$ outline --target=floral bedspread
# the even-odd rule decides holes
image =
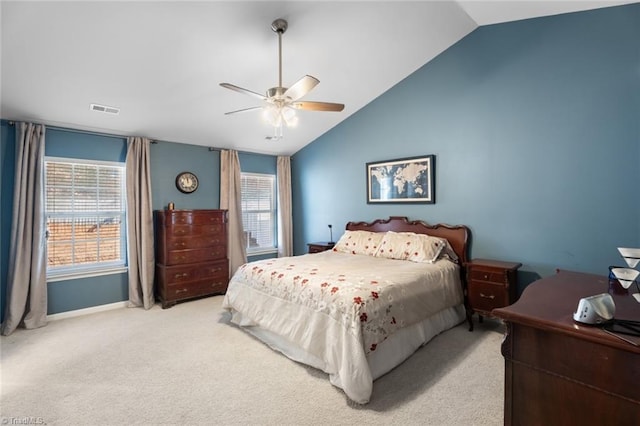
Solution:
[[[306,307],[310,310],[327,315],[340,324],[361,341],[366,354],[371,352],[395,330],[422,320],[443,309],[462,303],[462,296],[457,266],[445,259],[432,264],[393,260],[331,252],[324,252],[316,254],[266,260],[245,264],[236,273],[230,286],[232,292],[233,283],[238,281],[264,294]]]

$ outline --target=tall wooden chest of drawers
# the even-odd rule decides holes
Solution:
[[[163,308],[171,307],[179,301],[226,292],[229,279],[229,264],[227,256],[227,210],[155,210],[156,243],[156,295]]]

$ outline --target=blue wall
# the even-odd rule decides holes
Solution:
[[[400,215],[433,223],[467,224],[473,233],[472,256],[523,262],[520,279],[523,285],[558,268],[606,274],[608,265],[625,263],[617,253],[616,246],[640,247],[640,199],[637,188],[640,159],[640,4],[631,5],[481,27],[295,155],[292,165],[295,253],[304,253],[306,242],[326,239],[327,224],[334,224],[334,239],[340,236],[346,222]],[[368,205],[366,201],[365,162],[436,154],[436,205]]]
[[[176,209],[217,209],[219,205],[219,151],[210,151],[208,147],[168,142],[158,142],[151,145],[151,165],[153,209],[166,209],[169,202],[174,202]],[[175,181],[177,175],[184,171],[190,171],[198,177],[199,186],[196,192],[189,194],[182,193],[176,188]]]

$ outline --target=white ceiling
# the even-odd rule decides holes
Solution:
[[[205,1],[17,2],[4,0],[0,3],[1,25],[1,117],[119,135],[137,135],[159,140],[279,155],[291,155],[345,119],[479,26],[633,2],[629,1],[367,1],[340,2],[316,1]],[[256,111],[227,116],[223,112],[259,105],[251,97],[219,87],[225,81],[261,93],[278,84],[277,35],[269,28],[275,18],[286,18],[290,25],[283,37],[283,86],[289,86],[307,73],[316,77],[322,82],[302,99],[346,104],[343,113],[300,111],[298,127],[284,130],[284,139],[275,141],[264,140],[273,133]],[[91,102],[121,108],[118,116],[89,111]]]

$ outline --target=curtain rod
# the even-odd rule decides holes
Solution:
[[[245,151],[235,150],[240,154],[256,155],[274,157],[278,157],[278,155],[268,154],[256,152]],[[208,149],[209,151],[213,151],[232,150],[228,148],[227,148],[209,147]],[[292,162],[293,160],[292,156],[289,156],[291,160]]]
[[[127,139],[127,136],[86,130],[68,128],[56,126],[50,126],[45,124],[46,129],[64,131],[83,134],[93,135],[100,136],[123,139]],[[239,153],[255,155],[265,155],[270,156],[270,154],[262,154],[253,152],[243,151],[236,151]],[[227,148],[209,147],[208,148],[209,151],[221,151]],[[8,124],[14,127],[16,120],[8,120]],[[151,139],[151,144],[156,144],[161,141]],[[177,142],[162,141],[164,142],[175,143],[179,143]]]
[[[126,139],[127,136],[94,131],[68,128],[56,126],[50,126],[45,124],[46,129],[53,130],[65,131],[67,132],[83,134],[99,136],[122,139]]]
[[[260,155],[271,156],[273,155],[246,151],[236,150],[236,152],[244,154],[255,155]],[[224,148],[212,147],[208,147],[208,151],[217,151],[219,152],[225,150],[232,150],[229,148]]]
[[[128,136],[112,134],[104,132],[100,132],[87,130],[68,128],[40,123],[37,124],[43,124],[47,130],[55,130],[91,135],[101,136],[115,138],[123,139]],[[10,126],[14,126],[16,122],[15,120],[9,120],[8,123]],[[156,141],[152,141],[153,144]]]

